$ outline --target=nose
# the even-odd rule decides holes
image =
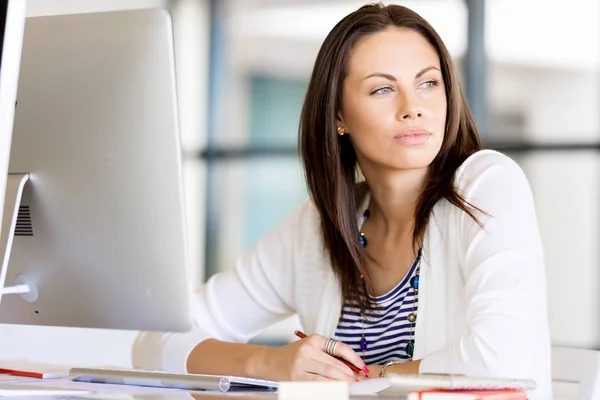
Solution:
[[[421,105],[418,98],[415,94],[409,93],[404,93],[402,96],[398,96],[400,103],[398,109],[398,120],[412,120],[422,118],[423,112]]]

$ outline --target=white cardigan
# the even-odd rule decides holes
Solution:
[[[529,394],[531,399],[551,399],[550,340],[546,301],[546,283],[542,247],[531,190],[523,172],[515,162],[498,152],[483,150],[468,158],[457,171],[455,184],[466,200],[490,215],[477,215],[486,226],[483,230],[465,213],[445,200],[437,203],[425,234],[419,296],[419,314],[416,325],[414,359],[421,359],[420,372],[455,373],[536,379],[538,389]],[[297,313],[305,331],[330,337],[334,334],[342,303],[340,288],[323,247],[317,209],[308,200],[240,258],[234,271],[215,275],[201,288],[194,300],[196,329],[187,333],[141,333],[134,346],[133,363],[138,368],[185,372],[187,356],[197,343],[209,337],[236,342],[247,342],[271,324]],[[368,197],[360,207],[358,219],[361,224],[362,212],[368,203]]]

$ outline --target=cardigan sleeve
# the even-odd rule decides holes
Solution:
[[[487,214],[476,213],[483,229],[469,216],[461,210],[457,232],[460,238],[463,260],[461,267],[465,285],[466,315],[467,328],[462,337],[446,347],[427,355],[421,360],[420,372],[457,373],[494,376],[531,378],[532,364],[549,339],[546,303],[546,284],[542,245],[530,186],[522,170],[513,160],[497,152],[485,151],[465,163],[457,173],[456,186],[467,201]]]
[[[191,331],[184,333],[140,332],[133,346],[133,366],[140,369],[176,372],[186,372],[187,357],[197,344],[209,337],[232,342],[246,342],[258,334],[265,328],[293,314],[295,310],[294,283],[295,265],[299,264],[299,246],[306,230],[312,228],[305,217],[311,205],[308,200],[295,210],[278,226],[257,242],[253,247],[240,257],[235,268],[231,271],[219,273],[213,276],[192,296],[194,326]]]

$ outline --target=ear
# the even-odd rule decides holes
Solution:
[[[344,124],[344,121],[343,116],[341,110],[338,110],[336,113],[336,119],[338,124]]]
[[[347,132],[347,126],[345,122],[341,111],[338,110],[336,114],[336,120],[338,132],[339,134],[339,129],[342,128],[343,132]]]

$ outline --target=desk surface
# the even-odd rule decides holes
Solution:
[[[30,397],[22,397],[23,400],[40,399],[67,399],[90,400],[101,399],[124,400],[170,400],[225,400],[229,398],[234,398],[242,400],[278,400],[277,392],[231,392],[225,393],[196,391],[124,385],[74,382],[67,378],[59,379],[42,379],[11,377],[0,374],[0,389],[9,387],[13,389],[21,387],[29,389],[33,388],[46,391],[38,396]],[[51,394],[49,390],[63,389],[79,391],[72,394]],[[353,400],[368,399],[365,397],[352,397]],[[319,400],[313,398],[305,400]],[[89,391],[84,394],[80,391]]]
[[[37,379],[27,378],[17,381],[0,381],[0,390],[9,386],[14,389],[20,387],[35,387],[41,390],[64,389],[83,391],[89,391],[89,393],[74,392],[73,394],[53,394],[48,392],[42,393],[38,396],[20,397],[24,400],[53,399],[67,400],[65,399],[90,400],[100,399],[113,400],[210,400],[225,400],[232,398],[243,400],[278,400],[277,392],[232,392],[224,393],[193,391],[135,386],[91,383],[72,382],[66,379]],[[351,396],[352,400],[373,400],[372,396],[365,397],[361,396],[357,397]],[[310,397],[305,400],[320,400],[319,398]],[[324,397],[322,400],[330,400]]]

